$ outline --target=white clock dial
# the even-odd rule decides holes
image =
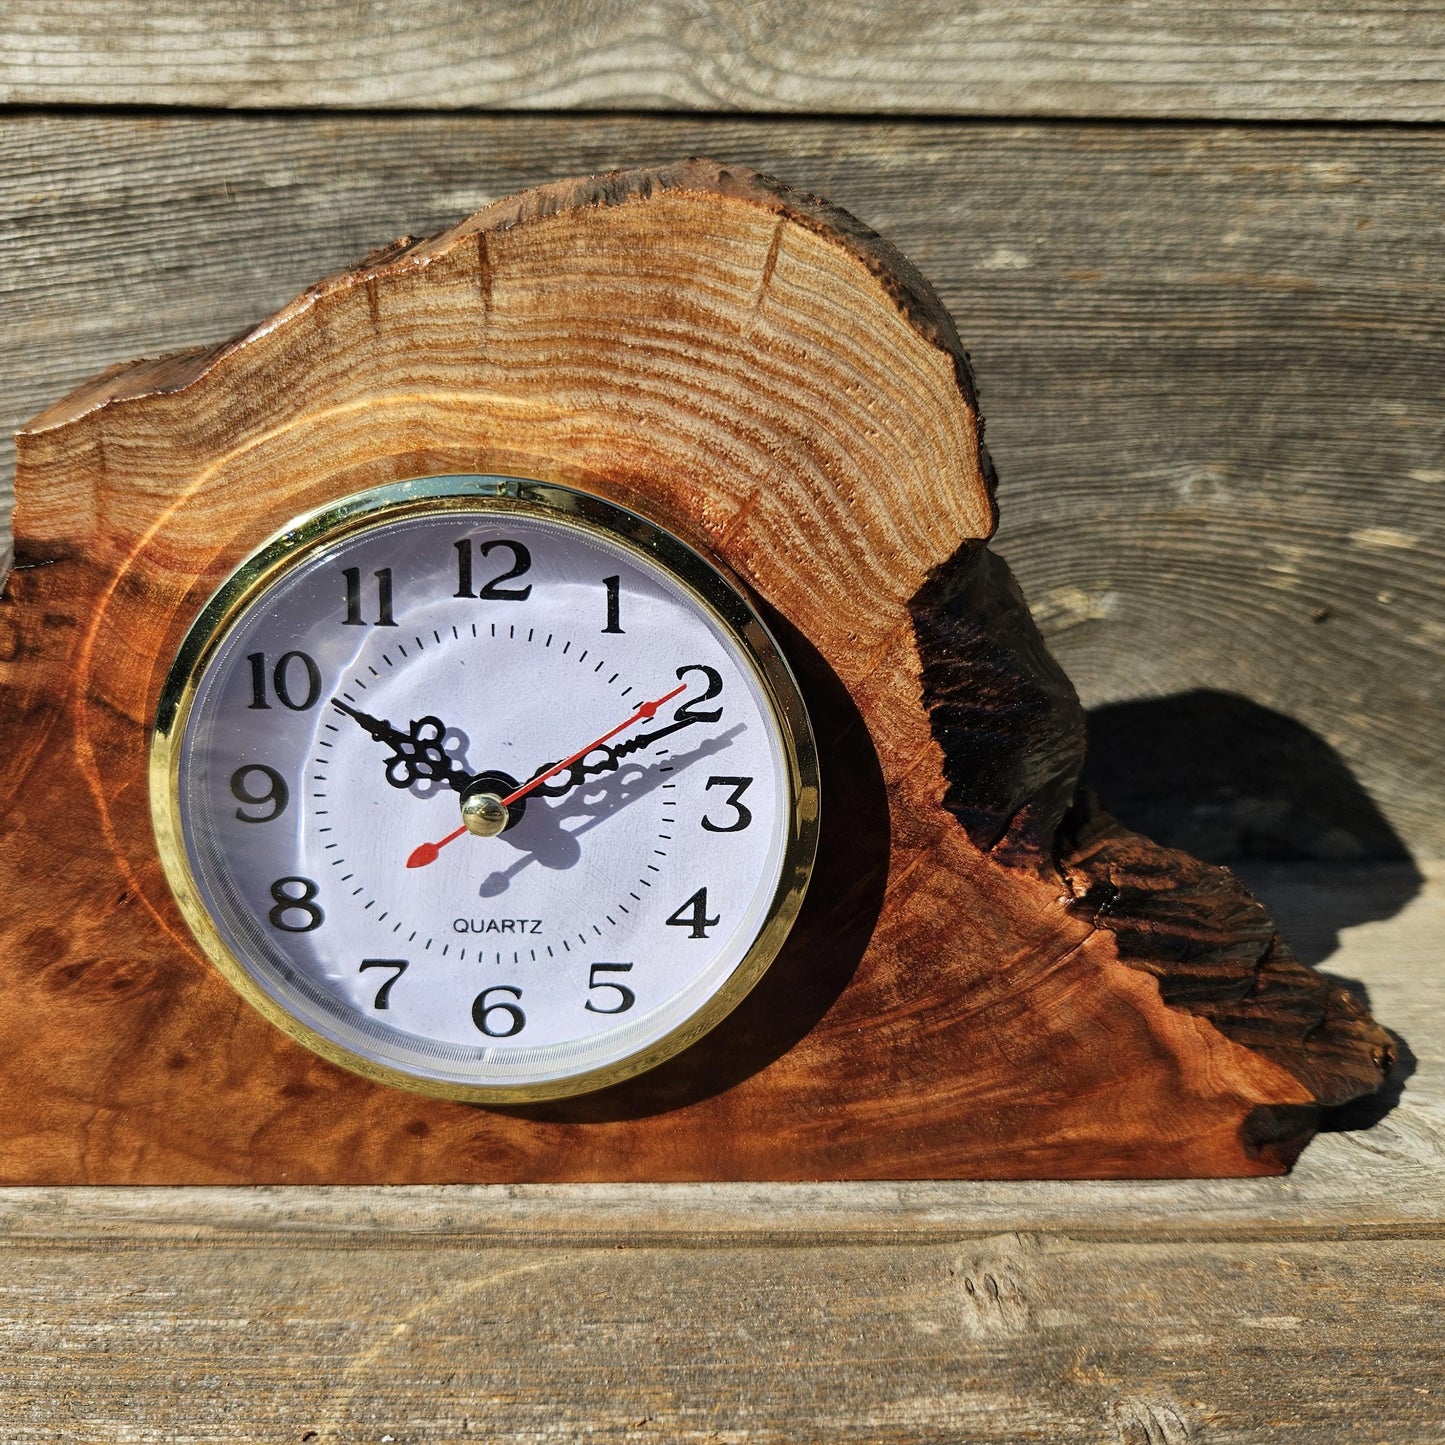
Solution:
[[[636,1072],[685,1046],[737,1003],[775,954],[802,898],[816,834],[816,773],[805,713],[786,667],[742,594],[693,552],[633,514],[569,490],[506,478],[431,478],[362,496],[294,527],[240,570],[208,607],[181,651],[158,722],[152,794],[164,859],[182,906],[207,951],[248,996],[289,1031],[341,1063],[413,1088],[496,1101],[578,1092]]]

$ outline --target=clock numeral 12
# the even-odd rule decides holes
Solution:
[[[346,615],[343,625],[364,626],[365,622],[362,614],[361,573],[358,567],[349,567],[341,570],[346,584]],[[393,614],[392,572],[390,568],[380,568],[373,574],[377,583],[378,609],[377,626],[397,626]]]
[[[531,583],[515,589],[499,585],[528,572],[532,565],[530,551],[524,544],[513,540],[495,539],[480,544],[477,549],[484,558],[499,547],[512,553],[513,565],[482,585],[480,591],[473,591],[473,563],[471,539],[463,539],[454,544],[458,560],[458,589],[453,595],[457,597],[476,597],[483,600],[525,601],[530,595]]]
[[[670,926],[690,928],[689,938],[704,939],[708,937],[707,929],[719,924],[720,916],[706,916],[707,888],[700,889],[678,908],[665,922]]]

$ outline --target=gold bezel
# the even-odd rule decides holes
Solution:
[[[764,623],[737,583],[694,549],[637,513],[590,494],[528,478],[471,474],[422,477],[361,492],[298,517],[238,565],[207,602],[185,636],[161,692],[151,743],[149,769],[150,804],[159,857],[182,914],[206,957],[248,1003],[289,1036],[329,1061],[369,1079],[425,1095],[477,1103],[514,1104],[560,1098],[595,1091],[646,1071],[686,1049],[723,1020],[750,992],[778,954],[796,918],[812,871],[818,838],[819,800],[817,753],[807,712],[792,672]],[[525,511],[594,534],[601,533],[663,569],[723,627],[752,666],[777,722],[787,771],[788,827],[778,885],[762,925],[741,961],[699,1009],[664,1035],[620,1060],[570,1076],[523,1084],[463,1084],[416,1075],[351,1051],[303,1023],[267,991],[227,943],[201,895],[184,842],[180,781],[182,744],[190,711],[206,668],[234,623],[282,576],[329,545],[409,516],[476,511]]]

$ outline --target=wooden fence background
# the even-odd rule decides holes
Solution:
[[[830,197],[894,240],[938,286],[973,354],[1002,488],[1000,546],[1092,714],[1096,776],[1125,817],[1245,871],[1307,957],[1361,982],[1408,1048],[1403,1101],[1372,1128],[1319,1139],[1290,1180],[1208,1185],[486,1191],[20,1191],[0,1196],[0,1439],[954,1441],[1441,1440],[1445,1110],[1441,854],[1445,850],[1441,494],[1445,478],[1445,8],[1432,4],[937,0],[897,6],[826,0],[513,3],[239,0],[10,0],[0,13],[0,467],[8,477],[15,426],[106,364],[223,338],[397,233],[434,230],[508,191],[559,176],[700,154],[757,166]]]

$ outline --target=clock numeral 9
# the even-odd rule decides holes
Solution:
[[[283,777],[269,766],[251,763],[236,770],[230,778],[230,791],[239,802],[257,808],[270,807],[270,811],[257,815],[249,814],[239,807],[235,811],[236,819],[249,823],[271,822],[285,811],[289,800],[289,791]],[[255,793],[247,789],[247,778],[254,773],[264,777],[269,785],[264,792]]]
[[[705,813],[701,820],[701,829],[717,833],[731,833],[745,830],[750,824],[753,816],[750,809],[739,800],[753,781],[753,777],[711,776],[706,783],[706,789],[710,790],[716,787],[726,787],[731,790],[725,803],[735,811],[735,817],[731,822],[723,824],[714,823]]]
[[[496,539],[480,544],[477,549],[484,558],[498,548],[507,549],[512,555],[513,565],[484,584],[478,593],[473,591],[472,539],[463,539],[454,544],[458,559],[458,587],[454,597],[477,597],[483,600],[525,601],[531,593],[531,583],[516,589],[499,585],[528,572],[532,564],[529,549],[522,543],[510,540]]]
[[[314,901],[320,891],[313,880],[298,876],[288,876],[276,880],[270,887],[270,895],[275,903],[267,915],[271,925],[280,931],[290,933],[302,933],[312,931],[320,927],[325,917],[323,909]],[[306,920],[300,924],[288,920],[298,913]],[[286,890],[299,887],[299,894],[294,895]]]
[[[665,922],[670,926],[690,928],[689,938],[704,939],[708,937],[707,929],[716,926],[720,920],[720,916],[707,916],[707,888],[700,889],[678,908]]]
[[[619,1014],[632,1008],[636,1000],[635,992],[625,985],[605,979],[599,979],[598,975],[605,973],[624,973],[632,971],[633,963],[594,963],[590,968],[588,987],[589,993],[602,988],[615,991],[618,997],[614,1006],[602,1007],[589,998],[584,1005],[585,1010],[601,1014]]]
[[[360,569],[355,566],[341,569],[346,585],[346,615],[343,625],[363,626],[361,576]],[[377,626],[396,626],[393,615],[392,573],[390,568],[381,568],[373,574],[377,584]]]
[[[306,711],[315,705],[319,698],[321,690],[320,672],[315,662],[308,654],[298,651],[289,651],[278,657],[271,675],[271,687],[278,702],[291,711]],[[265,653],[257,652],[247,656],[251,669],[252,699],[248,709],[269,709]],[[298,702],[291,688],[296,675],[293,664],[300,664],[306,683],[305,695]]]
[[[522,1030],[526,1022],[525,1013],[516,1003],[504,1001],[488,1002],[490,994],[505,994],[516,1000],[522,998],[522,990],[513,986],[498,985],[485,988],[475,999],[472,1006],[472,1019],[478,1030],[489,1037],[502,1038],[514,1036]],[[508,1026],[492,1027],[498,1020],[497,1015],[505,1015]]]

